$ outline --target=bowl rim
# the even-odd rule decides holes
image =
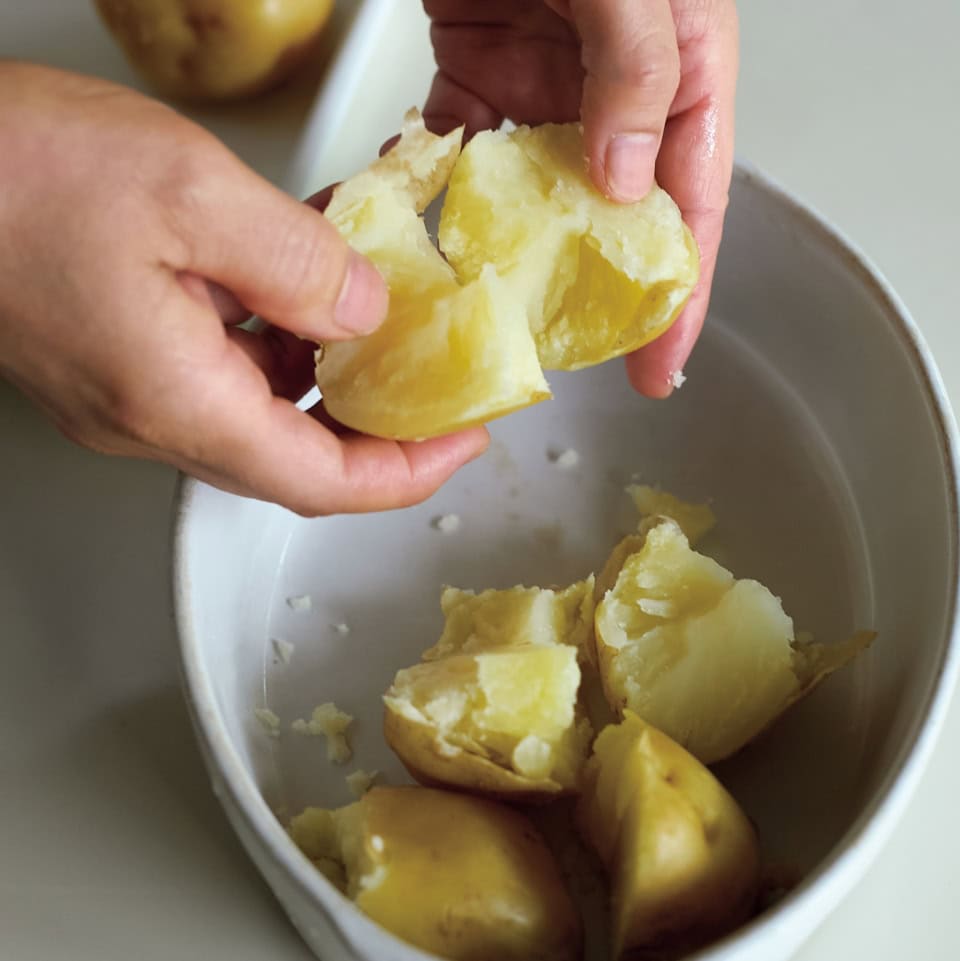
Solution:
[[[960,509],[957,502],[960,471],[960,438],[945,386],[928,346],[902,300],[863,250],[813,207],[752,164],[737,159],[734,182],[759,191],[815,234],[880,303],[917,373],[934,419],[948,480],[950,561],[948,610],[936,672],[906,736],[877,788],[830,852],[781,901],[732,933],[688,957],[688,961],[724,961],[778,929],[784,932],[804,914],[815,920],[794,941],[798,948],[865,873],[892,832],[914,792],[940,734],[960,668],[960,626],[957,619],[960,594]],[[170,583],[183,692],[206,766],[223,793],[219,798],[237,830],[243,840],[246,832],[262,840],[262,851],[295,886],[301,896],[319,907],[343,950],[355,958],[384,957],[387,950],[398,961],[423,961],[436,957],[409,945],[373,923],[317,871],[295,846],[268,805],[234,747],[218,707],[212,683],[201,662],[199,641],[190,616],[192,591],[188,576],[187,531],[198,491],[208,485],[180,473],[175,487],[171,528],[172,552]]]

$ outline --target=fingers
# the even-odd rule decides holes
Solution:
[[[292,402],[298,377],[303,374],[304,344],[288,332],[267,330],[262,336],[224,328],[219,318],[176,286],[157,325],[164,329],[147,364],[119,384],[102,417],[71,433],[79,442],[108,453],[146,457],[168,463],[232,492],[281,504],[303,515],[380,510],[411,505],[428,497],[459,468],[487,448],[486,430],[473,430],[413,445],[357,435],[337,436]],[[273,395],[274,388],[285,392],[290,399]]]
[[[570,14],[581,36],[583,65],[586,71],[581,109],[586,153],[591,177],[601,191],[614,201],[631,202],[641,199],[653,184],[656,160],[668,114],[680,80],[680,63],[674,22],[669,0],[646,0],[642,4],[625,0],[570,0]]]
[[[436,74],[422,112],[425,124],[430,131],[439,135],[445,135],[462,124],[465,128],[464,135],[467,140],[481,130],[499,128],[504,117],[476,93],[458,83],[441,69]]]
[[[738,51],[737,19],[733,2],[719,0],[706,7],[692,0],[674,0],[683,76],[674,107],[676,114],[667,123],[656,171],[659,183],[673,196],[698,243],[701,261],[699,282],[682,314],[666,334],[627,359],[628,375],[636,389],[650,397],[666,397],[672,391],[676,373],[683,370],[705,320],[721,237],[733,164],[734,114]]]
[[[210,436],[201,458],[189,450],[182,455],[187,471],[235,492],[280,504],[305,516],[384,510],[412,505],[429,497],[459,468],[483,452],[488,444],[488,433],[481,428],[419,443],[402,443],[353,434],[338,438],[306,413],[281,398],[258,395],[223,408],[206,419],[204,425]]]
[[[226,335],[259,367],[266,379],[273,394],[294,401],[298,400],[314,385],[314,345],[284,330],[274,327],[268,327],[257,333],[241,329],[229,329]]]
[[[368,333],[382,323],[387,311],[387,291],[381,276],[367,259],[352,251],[334,227],[312,207],[295,201],[267,183],[228,154],[209,163],[209,168],[189,171],[186,182],[171,189],[168,214],[184,244],[183,263],[172,265],[181,272],[197,274],[227,288],[242,305],[271,323],[314,341],[344,339]]]

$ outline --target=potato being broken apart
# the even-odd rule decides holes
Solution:
[[[502,805],[463,795],[415,787],[373,787],[360,801],[338,810],[308,808],[291,821],[290,835],[306,856],[370,918],[410,944],[451,961],[572,961],[580,957],[582,934],[580,920],[549,849],[526,817]]]
[[[575,792],[592,734],[589,722],[577,711],[580,675],[574,646],[522,646],[474,654],[453,655],[399,671],[385,698],[384,732],[386,741],[420,783],[465,789],[495,797],[534,800]]]
[[[535,800],[575,791],[593,732],[578,703],[581,675],[578,663],[584,658],[593,618],[593,577],[561,590],[519,587],[475,593],[446,587],[440,600],[446,623],[439,641],[423,654],[423,663],[399,672],[385,698],[384,732],[389,745],[421,783],[452,786],[500,797]]]
[[[472,138],[453,170],[440,220],[439,245],[460,276],[474,279],[492,264],[518,301],[524,302],[541,365],[546,369],[572,370],[596,364],[636,349],[660,335],[672,323],[697,281],[699,260],[696,244],[669,195],[655,185],[640,202],[624,205],[609,201],[598,192],[585,173],[583,135],[576,123],[521,127],[511,132],[487,131]]]
[[[375,333],[352,341],[325,344],[317,354],[316,377],[329,414],[349,427],[371,434],[406,440],[431,437],[490,420],[551,396],[541,368],[577,369],[633,350],[664,332],[689,296],[698,277],[698,249],[671,198],[656,186],[640,203],[624,206],[606,201],[588,182],[582,168],[582,138],[574,124],[478,134],[460,155],[461,130],[439,138],[426,131],[416,110],[407,116],[399,143],[384,156],[337,187],[325,214],[353,247],[371,259],[383,275],[390,291],[389,317]],[[421,213],[450,180],[441,218],[439,251],[430,241]]]
[[[595,618],[596,651],[605,694],[613,710],[629,709],[677,741],[704,763],[714,763],[734,753],[773,722],[783,711],[869,645],[875,635],[863,630],[844,642],[832,644],[802,643],[795,639],[793,624],[776,596],[755,580],[739,580],[710,558],[693,551],[678,524],[667,518],[652,518],[617,548],[598,580],[598,588],[607,591],[598,603]]]
[[[628,711],[622,724],[608,727],[599,735],[585,773],[585,784],[578,811],[581,829],[608,869],[612,890],[613,951],[615,959],[642,949],[675,955],[676,950],[691,950],[720,935],[746,919],[754,905],[759,879],[759,854],[755,831],[733,798],[704,766],[668,737]]]

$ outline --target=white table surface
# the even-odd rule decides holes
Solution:
[[[167,959],[306,961],[309,956],[231,833],[209,788],[179,694],[168,593],[167,526],[174,473],[160,466],[107,459],[73,447],[13,390],[0,384],[0,646],[0,961],[105,961]],[[809,0],[804,4],[750,0],[741,4],[743,50],[738,119],[738,151],[805,197],[846,231],[883,270],[909,306],[935,353],[955,405],[960,399],[960,347],[956,299],[959,202],[960,3],[955,0]],[[960,957],[957,918],[960,834],[952,828],[960,785],[960,704],[952,709],[935,756],[905,817],[869,875],[799,953],[798,961],[944,959]],[[75,0],[0,3],[0,55],[36,60],[137,83],[85,2]],[[258,170],[279,179],[310,101],[309,83],[250,106],[197,114]],[[423,96],[430,72],[421,18],[413,0],[397,0],[396,63],[382,62],[383,92],[370,85],[370,112],[357,120],[357,151],[388,136],[390,119]]]

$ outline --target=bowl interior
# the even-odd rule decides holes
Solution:
[[[202,724],[224,725],[228,744],[281,820],[309,803],[335,807],[352,800],[343,776],[356,768],[379,771],[385,783],[409,780],[381,739],[381,696],[398,668],[411,665],[440,634],[439,592],[443,584],[472,588],[566,584],[598,570],[612,545],[636,523],[624,486],[632,481],[657,484],[688,499],[710,500],[720,523],[703,548],[742,577],[756,577],[778,594],[798,627],[825,641],[842,639],[859,627],[880,632],[870,652],[821,687],[717,773],[758,825],[766,862],[792,879],[806,878],[842,843],[859,817],[887,788],[922,726],[943,669],[956,583],[954,489],[944,430],[923,362],[885,293],[853,256],[812,218],[742,170],[736,180],[709,324],[686,371],[688,382],[667,402],[651,402],[633,394],[617,361],[589,371],[549,376],[556,398],[492,425],[492,448],[423,506],[389,514],[304,520],[274,507],[192,485],[180,543],[181,619],[193,628],[185,638],[187,678]],[[327,763],[323,740],[293,735],[289,724],[330,699],[354,716],[352,761],[343,767]],[[268,738],[252,711],[266,705],[281,718],[281,738]],[[459,516],[459,531],[443,534],[432,522],[445,513]],[[564,470],[553,458],[567,448],[578,452],[579,464]],[[293,645],[288,664],[276,655],[274,639]]]

